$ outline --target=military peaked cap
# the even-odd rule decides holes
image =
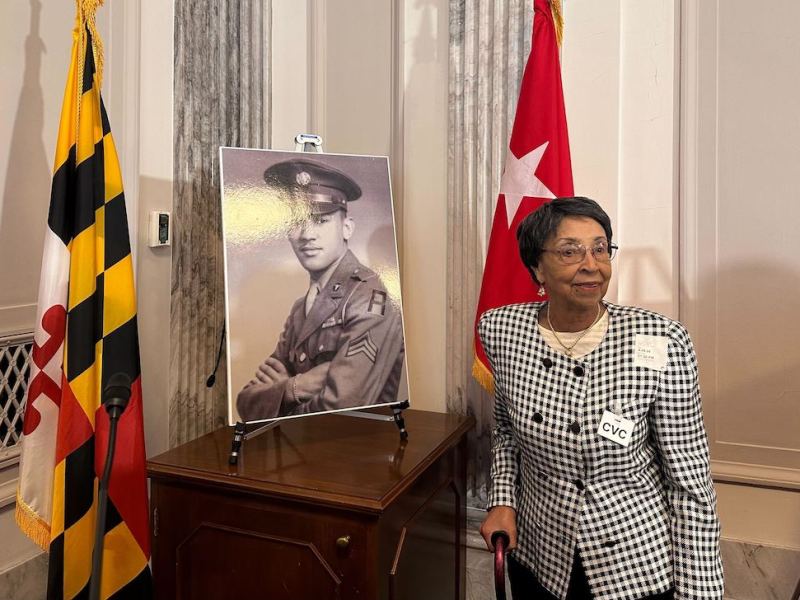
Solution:
[[[313,214],[326,214],[341,210],[347,211],[347,202],[354,201],[361,197],[362,191],[359,185],[348,175],[330,166],[306,159],[291,159],[271,165],[264,173],[264,179],[268,185],[291,189],[295,193],[304,194],[310,205]]]

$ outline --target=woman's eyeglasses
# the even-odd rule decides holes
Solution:
[[[614,257],[618,249],[617,245],[604,242],[600,242],[593,245],[589,248],[581,244],[566,244],[554,249],[542,249],[543,252],[549,252],[557,255],[563,264],[576,264],[582,262],[585,258],[587,251],[590,251],[594,259],[599,262],[609,263]]]

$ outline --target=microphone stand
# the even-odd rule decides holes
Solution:
[[[106,458],[104,468],[98,490],[98,507],[95,525],[95,534],[93,551],[92,572],[90,583],[90,600],[100,600],[100,588],[102,576],[103,546],[107,510],[108,488],[115,449],[117,427],[119,418],[127,406],[131,393],[131,385],[130,378],[124,373],[117,373],[111,377],[104,391],[104,397],[103,405],[109,416],[109,434]]]

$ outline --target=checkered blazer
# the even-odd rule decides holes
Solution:
[[[689,335],[681,324],[651,311],[606,303],[610,323],[603,341],[593,352],[577,361],[551,349],[537,330],[537,313],[545,303],[524,303],[493,309],[481,317],[477,331],[494,373],[496,394],[489,507],[504,505],[517,509],[518,546],[514,557],[534,572],[542,584],[559,598],[565,599],[575,550],[579,549],[592,592],[596,599],[632,600],[675,588],[675,600],[723,598],[723,578],[719,547],[719,524],[699,395],[696,358]],[[634,365],[634,343],[637,333],[668,338],[668,363],[662,371]],[[636,422],[627,448],[596,434],[603,412],[612,409],[618,396],[623,416]]]

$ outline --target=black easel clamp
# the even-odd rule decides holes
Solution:
[[[276,427],[280,424],[279,420],[258,422],[260,426],[248,432],[247,429],[247,422],[243,422],[239,421],[235,424],[231,450],[229,458],[229,465],[237,465],[241,451],[242,443],[247,440],[255,437],[267,431]]]
[[[398,404],[392,405],[393,417],[396,424],[400,432],[400,436],[403,441],[408,440],[408,433],[405,427],[405,422],[402,413],[403,410],[407,409],[410,405],[408,399]]]
[[[241,447],[246,431],[246,426],[244,422],[239,421],[235,424],[230,455],[229,456],[229,464],[234,465],[238,464],[238,460],[241,449]]]

